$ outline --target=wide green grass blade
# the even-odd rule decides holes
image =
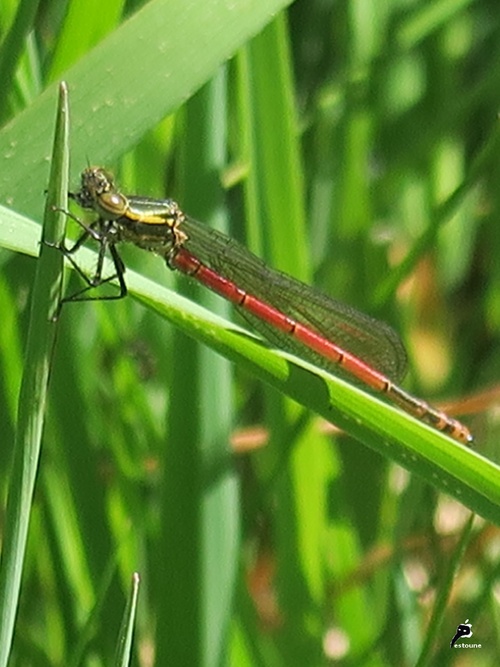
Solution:
[[[416,472],[433,485],[452,495],[479,514],[496,523],[500,521],[500,484],[498,479],[499,467],[471,449],[463,446],[396,409],[318,369],[313,372],[322,379],[314,380],[313,376],[300,370],[298,366],[287,362],[288,355],[270,350],[250,337],[235,330],[234,325],[224,323],[207,311],[159,285],[128,270],[127,280],[131,293],[191,336],[207,344],[234,361],[241,363],[254,373],[286,394],[331,421],[383,455],[388,456],[410,470]],[[91,252],[82,255],[82,265],[91,268],[95,263]],[[309,364],[300,361],[300,365],[313,370]]]
[[[187,3],[182,0],[152,0],[123,24],[64,74],[71,94],[72,134],[71,174],[74,179],[88,160],[95,164],[110,164],[136,144],[145,132],[174,110],[214,74],[219,65],[234,55],[235,51],[267,23],[273,13],[289,4],[289,0],[270,0],[266,2],[239,0],[229,4],[221,0],[192,0]],[[50,152],[50,137],[39,129],[50,124],[55,87],[53,83],[24,111],[0,131],[0,152],[9,166],[0,173],[0,201],[30,216],[37,215],[43,201],[43,184],[47,178],[47,158]],[[136,44],[138,57],[124,59],[124,45]]]

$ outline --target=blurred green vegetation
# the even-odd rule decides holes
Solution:
[[[275,266],[390,324],[400,333],[409,350],[410,370],[405,386],[434,402],[445,401],[475,433],[475,450],[494,464],[497,460],[500,299],[499,167],[500,9],[492,0],[295,1],[152,0],[145,2],[3,2],[0,11],[0,120],[0,203],[7,208],[0,212],[0,483],[4,499],[8,493],[31,294],[39,235],[29,220],[42,221],[49,171],[58,81],[68,81],[70,100],[71,189],[87,162],[111,168],[125,192],[177,199],[191,216],[231,233]],[[468,488],[479,494],[487,479],[491,520],[499,490],[494,467],[398,414],[394,422],[386,410],[349,394],[360,417],[337,417],[350,436],[337,432],[302,407],[166,322],[158,312],[237,361],[251,343],[241,333],[217,342],[218,330],[180,300],[176,316],[166,314],[165,293],[149,296],[136,274],[174,289],[228,319],[228,306],[165,268],[161,259],[124,247],[132,292],[153,308],[133,300],[70,304],[63,309],[57,330],[40,461],[10,665],[111,665],[133,571],[141,573],[133,665],[184,665],[491,665],[499,651],[498,528],[478,518],[470,529]],[[276,358],[268,367],[319,405],[327,403],[314,379]],[[450,651],[450,643],[458,625],[470,619],[478,650]],[[78,288],[77,276],[68,275],[68,292]]]

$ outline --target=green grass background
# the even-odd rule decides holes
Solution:
[[[498,375],[499,159],[500,10],[492,0],[362,1],[153,0],[147,3],[37,2],[1,3],[0,177],[0,482],[6,502],[0,575],[0,665],[93,665],[128,664],[119,641],[122,616],[135,620],[132,665],[490,665],[499,650],[499,606],[495,594],[500,493],[494,391],[462,417],[477,437],[472,452],[336,379],[271,350],[229,323],[230,310],[223,302],[168,271],[160,259],[125,247],[128,283],[135,300],[67,305],[56,325],[49,322],[39,295],[30,314],[40,234],[50,170],[59,82],[64,78],[69,88],[70,189],[77,189],[79,172],[89,162],[113,169],[125,192],[174,197],[193,216],[236,236],[272,264],[393,325],[409,347],[411,372],[404,386],[433,401],[474,395],[496,385]],[[264,448],[234,455],[231,436],[241,426],[264,436]],[[468,618],[481,649],[449,650],[457,626]],[[142,577],[136,614],[126,610],[134,571]],[[18,517],[29,520],[27,548],[15,539]],[[341,435],[325,431],[315,414],[331,419],[346,432]],[[39,367],[30,352],[33,345],[46,349]],[[75,276],[69,275],[67,290],[79,288]],[[29,467],[29,483],[23,487],[23,464]],[[46,409],[43,387],[50,371]],[[469,510],[480,515],[471,527]],[[81,258],[91,268],[94,255]],[[11,511],[18,495],[20,512]]]

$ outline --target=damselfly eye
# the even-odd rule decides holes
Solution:
[[[112,175],[101,168],[97,167],[89,167],[83,171],[81,175],[82,191],[86,190],[95,197],[102,195],[103,193],[115,190]]]
[[[100,169],[96,169],[93,174],[96,186],[99,192],[99,194],[105,192],[110,191],[114,189],[114,185],[112,177],[109,173],[104,170]]]

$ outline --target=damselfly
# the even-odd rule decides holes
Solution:
[[[190,276],[233,303],[261,334],[272,343],[330,372],[340,374],[382,395],[411,415],[462,443],[470,443],[473,437],[464,425],[397,386],[406,369],[406,352],[397,334],[389,326],[331,298],[286,274],[272,269],[235,240],[188,217],[172,199],[161,200],[138,196],[127,196],[118,190],[111,175],[101,167],[89,167],[82,172],[80,190],[70,195],[81,208],[94,210],[98,218],[88,225],[77,219],[84,231],[72,248],[62,247],[63,252],[76,267],[73,253],[90,237],[100,243],[96,273],[91,277],[85,277],[88,285],[70,300],[85,300],[90,298],[88,290],[116,278],[119,284],[119,293],[101,298],[120,298],[126,295],[127,287],[124,278],[125,267],[116,247],[119,242],[129,242],[164,257],[168,266]],[[116,272],[107,278],[103,277],[104,259],[108,249]]]

